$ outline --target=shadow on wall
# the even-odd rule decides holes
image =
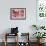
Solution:
[[[11,32],[11,28],[7,28],[9,29],[5,29],[2,33],[2,34],[9,33]]]

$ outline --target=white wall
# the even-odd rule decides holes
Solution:
[[[7,32],[11,31],[8,29],[12,27],[17,27],[15,26],[19,27],[19,31],[22,32],[29,32],[32,36],[32,31],[31,26],[32,24],[36,24],[36,0],[1,0],[0,3],[0,34],[2,34],[6,32]],[[26,20],[10,20],[10,8],[26,8]]]

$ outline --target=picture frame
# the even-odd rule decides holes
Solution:
[[[46,0],[37,0],[36,4],[37,2],[36,6],[37,12],[37,16],[40,18],[46,18]]]
[[[13,20],[25,20],[26,18],[26,8],[10,8],[10,19]]]

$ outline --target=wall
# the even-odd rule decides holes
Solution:
[[[17,27],[15,26],[19,27],[19,32],[29,32],[31,37],[32,35],[32,31],[31,26],[32,24],[36,24],[36,0],[1,0],[0,3],[0,35],[6,32],[10,32],[9,28],[13,27]],[[26,8],[26,20],[10,20],[10,8]],[[0,36],[0,38],[1,38],[1,37]]]

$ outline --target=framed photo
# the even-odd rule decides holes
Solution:
[[[38,0],[37,3],[37,14],[39,18],[46,18],[46,0]]]
[[[10,8],[10,19],[13,20],[22,20],[26,19],[26,8]]]

